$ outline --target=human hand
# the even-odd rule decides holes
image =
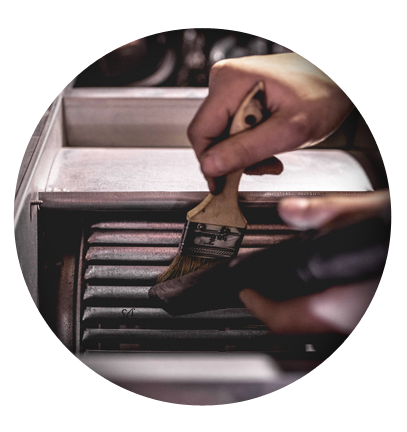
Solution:
[[[188,135],[200,163],[202,171],[212,193],[219,193],[221,181],[216,183],[215,179],[240,169],[247,168],[282,152],[314,145],[326,138],[337,129],[352,109],[352,103],[340,88],[325,74],[302,57],[294,53],[261,56],[255,56],[224,60],[215,64],[211,70],[209,81],[209,93],[190,125],[188,131]],[[245,96],[259,80],[265,83],[266,107],[272,116],[258,126],[226,139],[214,145],[214,140],[222,134],[227,127],[230,118],[234,115]]]
[[[239,295],[241,300],[249,310],[269,327],[274,333],[313,333],[338,332],[349,334],[361,319],[374,295],[380,279],[374,279],[344,286],[336,286],[319,293],[282,302],[278,302],[268,299],[251,289],[242,290]],[[288,223],[300,229],[319,228],[328,224],[345,223],[353,223],[361,219],[376,216],[380,216],[390,211],[390,198],[387,190],[361,196],[329,196],[309,199],[299,198],[288,198],[281,201],[279,208],[280,216]]]

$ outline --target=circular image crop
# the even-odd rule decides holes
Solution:
[[[15,237],[21,268],[31,296],[47,324],[71,353],[106,379],[132,392],[161,401],[192,405],[218,405],[248,400],[273,392],[298,380],[321,364],[343,343],[361,319],[375,294],[386,260],[390,234],[390,199],[386,174],[378,148],[366,122],[346,94],[319,68],[280,44],[247,34],[217,29],[185,29],[152,35],[129,43],[105,55],[79,74],[58,96],[41,119],[27,148],[18,177],[15,204]]]

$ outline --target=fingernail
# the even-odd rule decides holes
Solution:
[[[213,179],[207,179],[207,181],[210,193],[212,193],[214,196],[216,192],[216,185]]]
[[[211,192],[215,195],[220,194],[222,191],[225,185],[226,180],[226,176],[222,176],[220,177],[216,177],[214,180],[215,188],[214,192]]]
[[[309,212],[310,206],[310,201],[305,198],[288,198],[281,201],[278,207],[278,211],[281,218],[287,223],[297,229],[304,230],[312,228],[315,228],[314,224],[314,220],[310,216]]]
[[[309,200],[305,198],[287,198],[285,199],[284,199],[280,202],[279,207],[281,210],[298,213],[300,214],[304,212],[309,206]]]

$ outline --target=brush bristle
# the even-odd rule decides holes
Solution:
[[[202,258],[190,256],[186,256],[176,255],[173,261],[166,270],[165,272],[160,275],[157,279],[157,283],[160,283],[183,276],[192,272],[198,270],[211,267],[217,264],[222,260],[214,259]]]

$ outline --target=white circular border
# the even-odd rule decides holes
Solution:
[[[385,11],[367,2],[326,2],[318,1],[250,4],[209,1],[199,4],[183,1],[139,5],[129,2],[18,2],[6,7],[2,41],[3,127],[2,185],[6,204],[2,214],[3,236],[1,262],[8,262],[3,270],[2,347],[2,367],[7,379],[2,388],[8,401],[6,419],[18,429],[42,425],[42,430],[83,430],[86,426],[101,430],[116,428],[143,428],[148,431],[171,429],[200,431],[209,429],[237,431],[279,427],[290,430],[298,427],[304,430],[367,430],[371,427],[395,431],[402,420],[402,399],[398,397],[398,390],[405,379],[404,305],[406,300],[403,262],[405,231],[402,220],[406,182],[404,177],[405,105],[406,100],[402,10],[399,2],[387,2]],[[351,98],[367,122],[380,148],[389,178],[393,212],[392,236],[388,262],[378,291],[364,318],[343,347],[313,372],[294,384],[277,392],[258,399],[237,404],[211,407],[189,407],[153,401],[125,391],[111,384],[86,368],[70,354],[48,328],[29,297],[18,263],[11,223],[11,210],[18,170],[27,144],[42,114],[64,86],[88,65],[106,53],[128,42],[154,33],[188,27],[210,27],[236,30],[258,35],[285,45],[308,59],[330,76]]]

